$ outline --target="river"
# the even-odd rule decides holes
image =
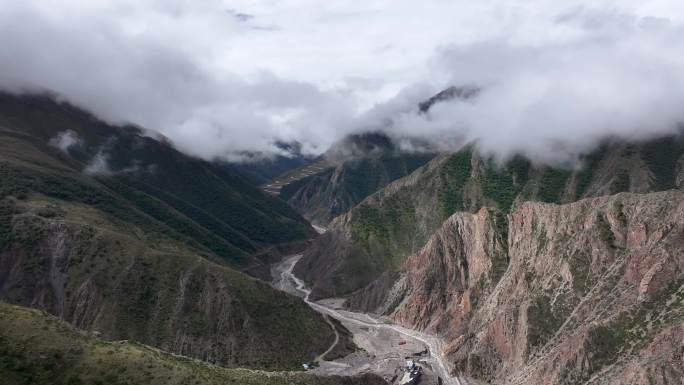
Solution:
[[[423,358],[421,363],[427,370],[427,378],[433,371],[435,382],[438,375],[446,385],[462,385],[460,379],[449,376],[448,363],[442,352],[440,339],[435,336],[393,324],[387,319],[364,313],[352,312],[338,308],[340,300],[313,301],[309,299],[311,292],[306,286],[304,282],[293,274],[294,267],[302,256],[296,255],[286,258],[273,268],[274,287],[301,297],[313,309],[338,320],[353,334],[355,343],[366,351],[362,353],[354,353],[348,357],[333,361],[324,361],[323,358],[332,350],[340,338],[336,330],[334,344],[325,352],[318,357],[321,366],[314,370],[320,374],[330,374],[351,375],[366,371],[373,372],[389,379],[404,362],[404,357],[425,349],[429,350],[427,356]]]

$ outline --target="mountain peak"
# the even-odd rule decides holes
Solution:
[[[475,97],[479,94],[480,90],[479,88],[472,86],[450,86],[424,101],[419,104],[419,108],[420,112],[425,113],[429,111],[436,104],[453,100],[467,100]]]

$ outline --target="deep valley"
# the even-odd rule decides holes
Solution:
[[[220,157],[207,159],[187,154],[161,134],[133,125],[110,123],[53,95],[42,93],[0,93],[0,384],[146,384],[497,385],[673,385],[684,379],[684,133],[681,129],[641,138],[606,136],[565,162],[540,160],[521,152],[504,158],[486,151],[479,141],[467,141],[446,149],[417,136],[397,136],[386,126],[348,134],[314,157],[299,142],[277,142],[278,154],[242,153],[240,162]],[[450,87],[412,106],[422,117],[451,104],[469,103],[481,93],[476,87]]]

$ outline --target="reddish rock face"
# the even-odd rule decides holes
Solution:
[[[407,260],[405,267],[407,280],[406,285],[411,291],[410,296],[394,314],[395,319],[401,323],[422,329],[437,331],[445,329],[457,329],[466,315],[471,313],[473,303],[470,296],[479,294],[478,286],[479,282],[491,281],[492,265],[491,256],[495,255],[506,258],[504,241],[494,228],[492,216],[487,210],[483,209],[476,214],[458,213],[449,218],[420,252]]]
[[[474,214],[458,213],[450,217],[420,251],[406,260],[403,279],[398,281],[405,296],[393,314],[395,320],[404,325],[443,334],[447,342],[445,349],[453,363],[453,371],[471,378],[498,384],[564,384],[587,383],[625,384],[680,384],[683,369],[684,339],[684,191],[670,191],[650,194],[624,194],[588,199],[565,205],[524,203],[506,217],[497,212],[483,209]]]

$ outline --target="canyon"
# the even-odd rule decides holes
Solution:
[[[546,169],[517,160],[497,169],[471,149],[452,155],[443,155],[363,200],[360,204],[332,221],[329,231],[307,249],[293,272],[312,287],[312,300],[341,296],[345,310],[383,316],[402,326],[439,336],[453,375],[468,381],[496,384],[531,384],[620,383],[663,384],[676,383],[682,372],[682,337],[684,294],[684,262],[681,251],[684,238],[681,139],[671,139],[675,152],[664,151],[669,159],[657,164],[648,154],[650,143],[635,145],[612,144],[589,156],[584,168],[574,171]],[[551,191],[549,184],[551,174],[558,181]],[[491,178],[499,184],[493,189]]]
[[[473,142],[452,153],[414,153],[399,151],[388,135],[374,134],[351,136],[322,159],[298,159],[290,170],[257,188],[230,166],[187,157],[162,140],[145,136],[139,128],[107,125],[77,108],[47,98],[0,95],[0,293],[4,315],[0,321],[22,332],[3,334],[4,374],[20,383],[29,376],[49,380],[49,368],[25,366],[48,348],[26,351],[20,349],[36,333],[58,342],[54,355],[70,357],[63,375],[86,379],[92,367],[70,366],[82,356],[98,356],[97,346],[106,346],[133,378],[146,375],[163,384],[169,364],[189,376],[198,369],[211,384],[223,381],[352,384],[398,383],[407,359],[414,360],[424,369],[421,384],[637,384],[662,385],[676,383],[682,376],[684,299],[684,142],[680,134],[635,142],[609,140],[578,158],[578,166],[540,164],[519,155],[503,162],[483,154]],[[54,144],[68,125],[81,143],[65,150]],[[147,374],[135,364],[134,356],[144,356],[154,370]],[[90,172],[96,159],[107,159],[98,173]],[[116,378],[111,365],[92,364]],[[65,342],[64,335],[78,339],[77,348]],[[252,167],[253,179],[269,174]],[[309,373],[293,374],[305,364]],[[34,325],[48,325],[45,334]]]
[[[154,1],[4,0],[0,14],[4,43],[0,53],[0,385],[684,385],[684,107],[684,8],[678,1],[391,1]]]

